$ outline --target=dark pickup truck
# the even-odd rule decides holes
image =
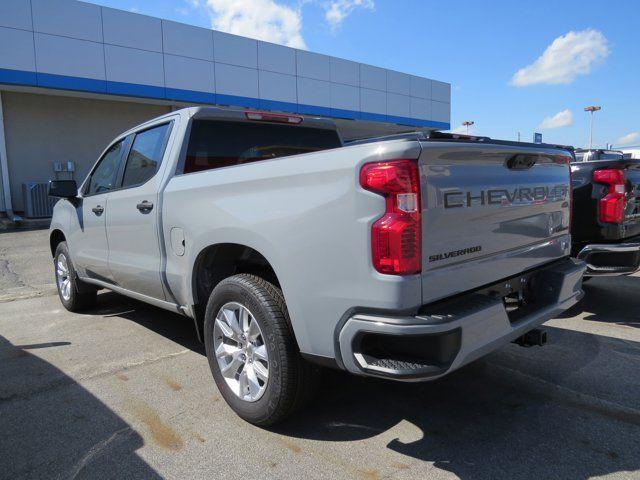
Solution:
[[[640,160],[625,159],[622,152],[611,150],[589,150],[575,149],[575,161],[571,163],[573,193],[572,220],[572,256],[584,260],[588,265],[586,276],[625,275],[637,271],[640,264]]]

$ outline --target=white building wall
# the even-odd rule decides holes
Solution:
[[[126,130],[151,118],[170,112],[170,107],[118,101],[111,101],[3,91],[2,95],[7,152],[13,208],[17,211],[23,211],[22,184],[26,182],[46,182],[55,177],[53,163],[72,161],[75,165],[74,178],[81,182],[102,151],[114,137]]]
[[[211,104],[232,105],[437,128],[448,128],[450,119],[450,86],[446,83],[303,50],[299,50],[215,31],[73,0],[1,0],[0,5],[0,88],[2,83]]]

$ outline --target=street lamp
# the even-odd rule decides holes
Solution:
[[[593,106],[588,106],[584,107],[584,111],[589,112],[590,112],[590,127],[589,146],[589,150],[593,149],[592,148],[593,130],[593,116],[594,112],[601,110],[601,106],[597,106],[591,105]]]
[[[476,122],[472,121],[465,121],[461,124],[466,127],[466,133],[468,136],[469,132],[469,126],[475,125],[473,124]]]

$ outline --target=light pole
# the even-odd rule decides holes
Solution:
[[[593,149],[592,148],[593,132],[593,116],[594,112],[601,110],[601,106],[597,106],[593,105],[592,106],[588,106],[584,107],[584,111],[589,112],[590,112],[590,127],[589,146],[589,150]]]
[[[472,121],[465,121],[461,124],[466,127],[466,133],[468,136],[469,132],[469,126],[475,125],[473,124],[476,122]]]

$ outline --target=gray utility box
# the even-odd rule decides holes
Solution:
[[[48,183],[34,182],[27,182],[22,184],[22,190],[24,209],[24,216],[27,218],[42,218],[51,217],[53,212],[53,207],[58,199],[54,198],[48,196]]]

